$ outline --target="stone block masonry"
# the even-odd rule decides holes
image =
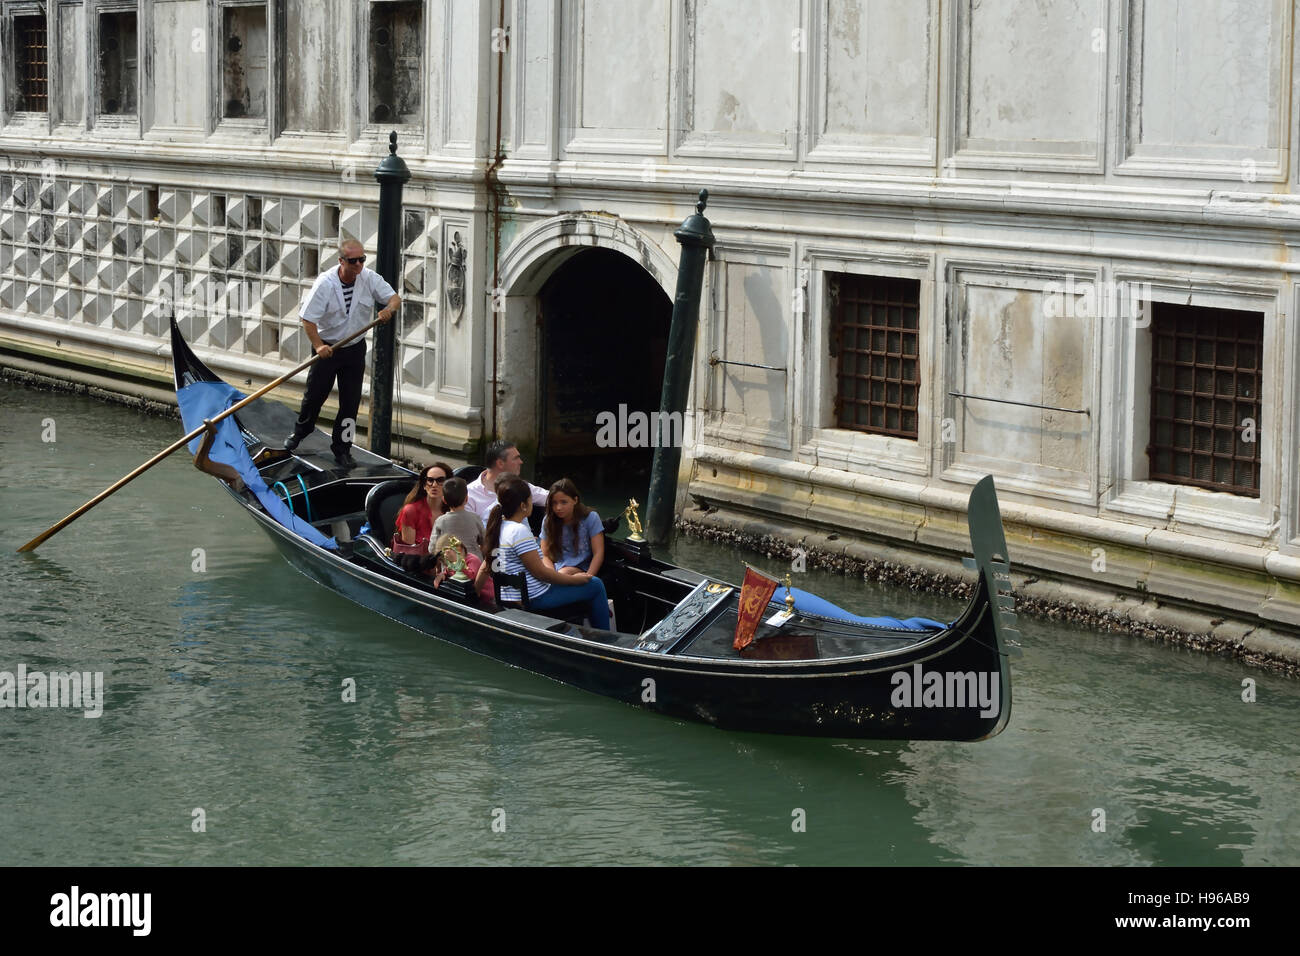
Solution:
[[[123,334],[145,349],[149,340],[165,343],[168,320],[173,313],[191,345],[257,360],[297,364],[310,354],[297,312],[316,275],[336,262],[339,236],[356,236],[373,254],[377,221],[376,207],[263,192],[153,186],[78,177],[0,174],[0,311]],[[438,290],[438,219],[431,209],[409,208],[405,211],[400,341],[402,385],[432,391],[437,385],[435,316]]]

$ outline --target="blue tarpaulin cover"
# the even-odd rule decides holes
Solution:
[[[305,521],[293,514],[285,502],[266,485],[248,453],[235,418],[231,415],[216,424],[216,435],[209,453],[210,460],[234,467],[265,509],[277,522],[314,544],[333,550],[339,548],[334,537],[326,537]],[[219,382],[196,382],[179,389],[177,397],[186,433],[202,426],[204,421],[213,418],[243,398],[243,394],[227,384]],[[200,436],[189,443],[190,454],[196,454],[204,438]]]
[[[917,616],[903,620],[889,617],[864,617],[853,614],[816,595],[797,588],[791,588],[790,593],[794,596],[796,611],[838,620],[875,626],[917,631],[944,629],[951,625]],[[785,587],[779,586],[770,603],[784,607]]]

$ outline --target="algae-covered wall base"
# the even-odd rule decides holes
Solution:
[[[1044,620],[1057,620],[1098,631],[1121,633],[1223,656],[1300,677],[1300,632],[1256,617],[1227,613],[1220,607],[1169,602],[1139,589],[1129,591],[1043,572],[1022,570],[1016,559],[1029,540],[1012,525],[1006,527],[1017,613]],[[906,589],[966,599],[973,589],[974,573],[963,569],[960,559],[969,551],[946,554],[896,542],[881,542],[841,531],[827,531],[824,526],[776,522],[727,508],[688,508],[676,521],[676,531],[776,558]],[[1188,587],[1212,588],[1214,569],[1206,568],[1202,579],[1188,578]],[[1032,621],[1023,621],[1021,632],[1032,631]]]

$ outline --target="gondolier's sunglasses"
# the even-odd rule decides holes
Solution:
[[[363,255],[358,257],[350,257],[340,256],[341,261],[343,261],[349,264],[356,265],[364,264],[367,257]]]

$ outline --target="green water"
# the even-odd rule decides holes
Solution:
[[[217,486],[180,456],[168,460],[27,556],[15,548],[179,436],[178,423],[67,395],[32,391],[0,383],[0,669],[104,671],[106,701],[97,720],[70,709],[0,709],[0,864],[241,863],[245,864],[620,863],[647,864],[1300,864],[1300,683],[1232,662],[1024,618],[1024,657],[1013,664],[1015,708],[1001,736],[978,744],[843,742],[731,733],[648,714],[440,643],[370,614],[297,575]],[[801,583],[852,609],[943,616],[956,604],[812,572]],[[673,552],[677,562],[735,580],[741,556],[729,548],[683,540]],[[1241,701],[1245,677],[1257,681],[1257,702]],[[55,442],[41,441],[45,419],[55,420]],[[347,678],[356,682],[356,702],[342,701]],[[198,547],[206,570],[193,570]]]

